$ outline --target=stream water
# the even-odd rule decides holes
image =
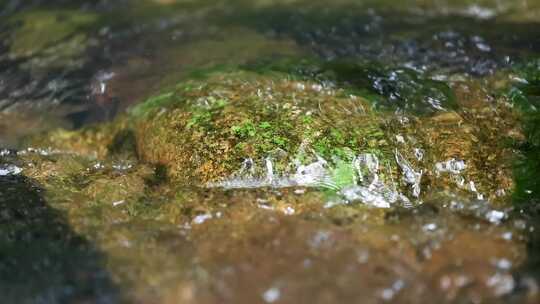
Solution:
[[[6,303],[540,303],[540,7],[540,1],[458,0],[351,1],[259,0],[199,0],[39,1],[0,0],[0,300]]]

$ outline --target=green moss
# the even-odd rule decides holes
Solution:
[[[515,69],[519,76],[526,80],[526,83],[521,83],[513,86],[507,95],[512,102],[520,108],[523,127],[525,137],[525,141],[520,144],[519,148],[522,153],[521,157],[516,161],[514,172],[516,185],[514,193],[514,198],[517,203],[527,203],[540,200],[540,180],[539,178],[540,166],[540,66],[540,60],[536,60],[520,66]]]
[[[518,66],[514,68],[514,72],[521,78],[525,80],[525,83],[519,83],[512,86],[507,94],[508,98],[515,104],[521,108],[526,113],[535,113],[540,107],[540,59],[538,59]]]
[[[364,124],[360,126],[353,126],[345,128],[340,125],[340,129],[333,127],[314,137],[313,142],[313,148],[318,154],[326,158],[331,158],[335,156],[344,160],[351,160],[359,151],[372,153],[382,158],[391,158],[392,152],[388,143],[386,134],[382,128],[382,121],[373,118],[366,120]]]
[[[289,140],[281,134],[288,134],[287,127],[291,128],[290,123],[288,126],[284,125],[282,129],[272,125],[273,124],[267,121],[263,121],[257,124],[254,123],[250,120],[245,120],[239,124],[231,127],[231,132],[239,141],[246,140],[253,142],[255,149],[260,153],[267,153],[278,148],[287,148]],[[241,142],[238,145],[246,146],[246,142]]]
[[[167,106],[175,101],[171,98],[173,97],[173,92],[169,92],[161,94],[156,96],[152,96],[145,101],[130,109],[130,113],[137,117],[141,117],[150,110],[159,107]]]
[[[351,162],[339,160],[331,171],[331,178],[333,183],[336,187],[341,188],[348,186],[355,185],[356,183],[356,170]]]

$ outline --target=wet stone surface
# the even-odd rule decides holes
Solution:
[[[538,18],[540,5],[537,1],[374,1],[232,1],[9,1],[0,2],[0,271],[0,296],[5,303],[537,303],[540,299],[539,213],[540,79]]]

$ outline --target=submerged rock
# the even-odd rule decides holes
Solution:
[[[467,100],[458,100],[449,108],[443,108],[417,116],[413,112],[392,110],[378,105],[378,100],[392,99],[384,95],[375,98],[358,83],[353,90],[346,84],[303,74],[287,74],[274,68],[253,70],[251,65],[248,70],[233,67],[208,70],[180,83],[173,88],[164,90],[131,109],[128,114],[112,123],[71,133],[58,131],[33,142],[39,145],[100,156],[123,153],[146,163],[162,166],[167,177],[180,184],[234,188],[310,186],[331,189],[338,192],[346,188],[342,194],[353,202],[365,197],[366,191],[355,186],[365,187],[375,196],[384,193],[386,203],[400,201],[402,205],[410,206],[412,201],[420,202],[425,191],[460,191],[480,200],[503,201],[513,190],[512,165],[513,149],[506,143],[515,139],[521,132],[516,114],[502,98],[490,104],[468,104]],[[430,81],[419,87],[408,87],[419,97],[426,88],[430,92]],[[453,95],[453,90],[447,86],[448,94]]]
[[[239,72],[214,73],[202,81],[186,82],[173,91],[148,100],[132,110],[139,153],[143,160],[167,164],[170,175],[185,182],[209,182],[226,177],[234,173],[244,159],[250,158],[258,161],[271,157],[275,172],[285,172],[295,159],[309,157],[310,149],[325,159],[335,156],[345,158],[377,144],[385,139],[381,119],[373,115],[366,100],[360,97],[350,97],[342,90],[324,87],[314,82],[288,80],[278,76],[261,76],[253,73]],[[337,119],[341,108],[348,112],[346,120]],[[308,163],[310,159],[305,159],[304,164]]]

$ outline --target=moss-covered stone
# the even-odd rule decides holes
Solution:
[[[387,172],[380,175],[388,182],[397,183],[403,190],[411,185],[400,177],[405,169],[395,160],[399,153],[417,173],[422,172],[420,187],[426,191],[459,188],[478,197],[498,201],[510,194],[514,186],[511,166],[513,157],[512,142],[520,139],[521,130],[515,112],[501,99],[493,105],[469,105],[455,111],[439,110],[436,114],[417,116],[406,113],[399,115],[375,109],[370,99],[352,95],[350,90],[326,87],[305,77],[288,80],[284,74],[277,73],[225,72],[212,73],[206,79],[184,83],[175,90],[150,99],[133,109],[138,149],[144,161],[165,164],[172,178],[188,183],[205,183],[229,177],[237,170],[244,159],[262,160],[268,157],[272,158],[278,171],[285,172],[296,161],[307,163],[314,160],[312,152],[332,162],[334,182],[343,186],[351,181],[352,160],[357,154],[368,153],[376,155]],[[446,167],[456,164],[464,166],[453,171]]]
[[[307,165],[321,157],[329,162],[329,186],[333,189],[341,189],[356,183],[357,178],[353,160],[359,155],[368,153],[377,157],[381,170],[378,177],[401,192],[415,197],[425,192],[458,189],[477,198],[499,201],[511,192],[514,186],[511,166],[513,157],[512,143],[522,138],[516,113],[501,99],[491,104],[469,102],[471,98],[459,93],[467,83],[457,85],[455,89],[445,88],[448,95],[458,99],[446,109],[434,109],[430,112],[417,115],[415,111],[398,111],[394,108],[382,107],[375,103],[373,92],[363,89],[367,86],[359,82],[353,87],[336,79],[301,73],[286,73],[277,68],[259,69],[250,66],[247,70],[236,67],[222,67],[205,70],[171,89],[165,89],[131,109],[129,114],[115,122],[75,132],[57,131],[34,143],[38,146],[50,146],[85,154],[94,153],[99,157],[132,151],[130,157],[163,168],[164,176],[185,185],[206,185],[235,176],[248,158],[265,170],[265,160],[271,160],[274,173],[284,176],[294,174],[299,165]],[[425,82],[421,87],[430,91],[431,84],[438,88],[438,83]],[[473,96],[476,87],[473,80],[467,89]],[[360,75],[360,70],[355,70],[356,78],[370,79]],[[415,94],[422,95],[422,89],[416,92],[414,86],[410,86]],[[380,95],[375,97],[384,100],[391,97]]]
[[[296,158],[311,148],[324,158],[338,157],[351,159],[356,153],[385,145],[385,135],[382,129],[383,120],[370,110],[369,103],[361,97],[349,96],[344,91],[324,87],[314,82],[287,80],[284,74],[264,76],[249,72],[222,72],[209,75],[204,81],[194,81],[183,83],[174,91],[160,95],[134,108],[131,114],[135,116],[134,127],[141,157],[146,161],[166,164],[172,177],[190,183],[204,183],[227,177],[238,169],[243,159],[251,158],[257,160],[276,155],[277,168],[283,170]],[[342,112],[344,116],[339,117],[340,108],[350,112]],[[381,150],[379,154],[390,157],[385,151]]]

